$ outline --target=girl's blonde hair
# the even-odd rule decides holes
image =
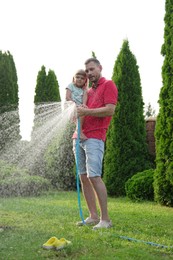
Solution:
[[[85,84],[83,88],[87,89],[88,87],[88,82],[87,75],[85,71],[86,70],[80,69],[76,71],[72,80],[73,83],[74,81],[74,77],[77,75],[81,75],[85,77],[86,79],[86,80]]]
[[[83,75],[81,76],[87,77],[87,75],[85,71],[86,70],[80,69],[78,70],[77,70],[75,74],[74,75],[74,76],[79,75]]]

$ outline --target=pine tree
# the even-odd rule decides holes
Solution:
[[[118,99],[119,100],[107,135],[106,148],[104,160],[104,178],[109,194],[119,196],[125,195],[125,181],[133,175],[150,167],[148,150],[146,140],[146,132],[143,107],[144,105],[142,97],[142,92],[138,68],[135,56],[132,53],[129,48],[129,44],[127,40],[125,40],[115,63],[113,73],[112,79],[118,87],[119,96]]]
[[[160,92],[159,99],[159,112],[156,123],[155,138],[156,136],[156,169],[154,177],[154,184],[155,200],[161,204],[171,206],[173,206],[173,32],[173,14],[172,16],[173,8],[173,0],[166,0],[165,9],[165,15],[164,19],[165,23],[164,36],[164,43],[161,52],[164,57],[164,62],[162,68],[162,75],[163,85]]]

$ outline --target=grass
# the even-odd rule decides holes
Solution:
[[[5,260],[23,260],[56,259],[79,259],[83,260],[94,259],[121,259],[146,260],[173,259],[173,230],[172,226],[173,220],[173,208],[163,207],[152,202],[148,202],[134,203],[126,198],[109,198],[108,203],[110,215],[114,225],[112,229],[92,231],[92,227],[84,226],[79,228],[74,224],[79,220],[79,213],[76,192],[50,192],[39,197],[15,198],[1,198],[0,203],[0,259]],[[72,242],[72,245],[65,248],[59,251],[42,249],[42,244],[46,242],[52,236],[59,238],[63,237]],[[87,209],[82,196],[81,199],[83,214],[87,217]],[[167,246],[169,248],[150,245],[142,241],[151,242]],[[138,242],[120,238],[120,236],[125,236],[138,240]]]

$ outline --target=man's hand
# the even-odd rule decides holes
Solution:
[[[85,105],[80,105],[82,106],[77,106],[77,117],[86,116],[87,115],[87,111],[89,110],[87,106]]]

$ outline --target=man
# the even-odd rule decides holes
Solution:
[[[104,183],[101,178],[102,170],[102,165],[104,150],[104,143],[106,139],[106,132],[110,124],[111,118],[114,113],[116,104],[117,103],[118,93],[116,86],[112,80],[107,80],[101,75],[102,67],[99,61],[94,58],[90,58],[85,63],[87,77],[92,84],[92,87],[88,91],[87,107],[81,106],[77,106],[77,113],[78,117],[84,116],[83,132],[87,138],[86,140],[80,140],[79,151],[79,167],[78,167],[83,194],[86,201],[90,216],[85,219],[85,224],[94,224],[93,229],[105,228],[109,228],[113,225],[108,215],[107,202],[107,191]],[[100,211],[100,220],[98,216],[96,204],[96,200],[97,198]],[[73,135],[74,141],[73,148],[75,152],[76,137]],[[84,222],[78,222],[78,225],[82,225]]]

